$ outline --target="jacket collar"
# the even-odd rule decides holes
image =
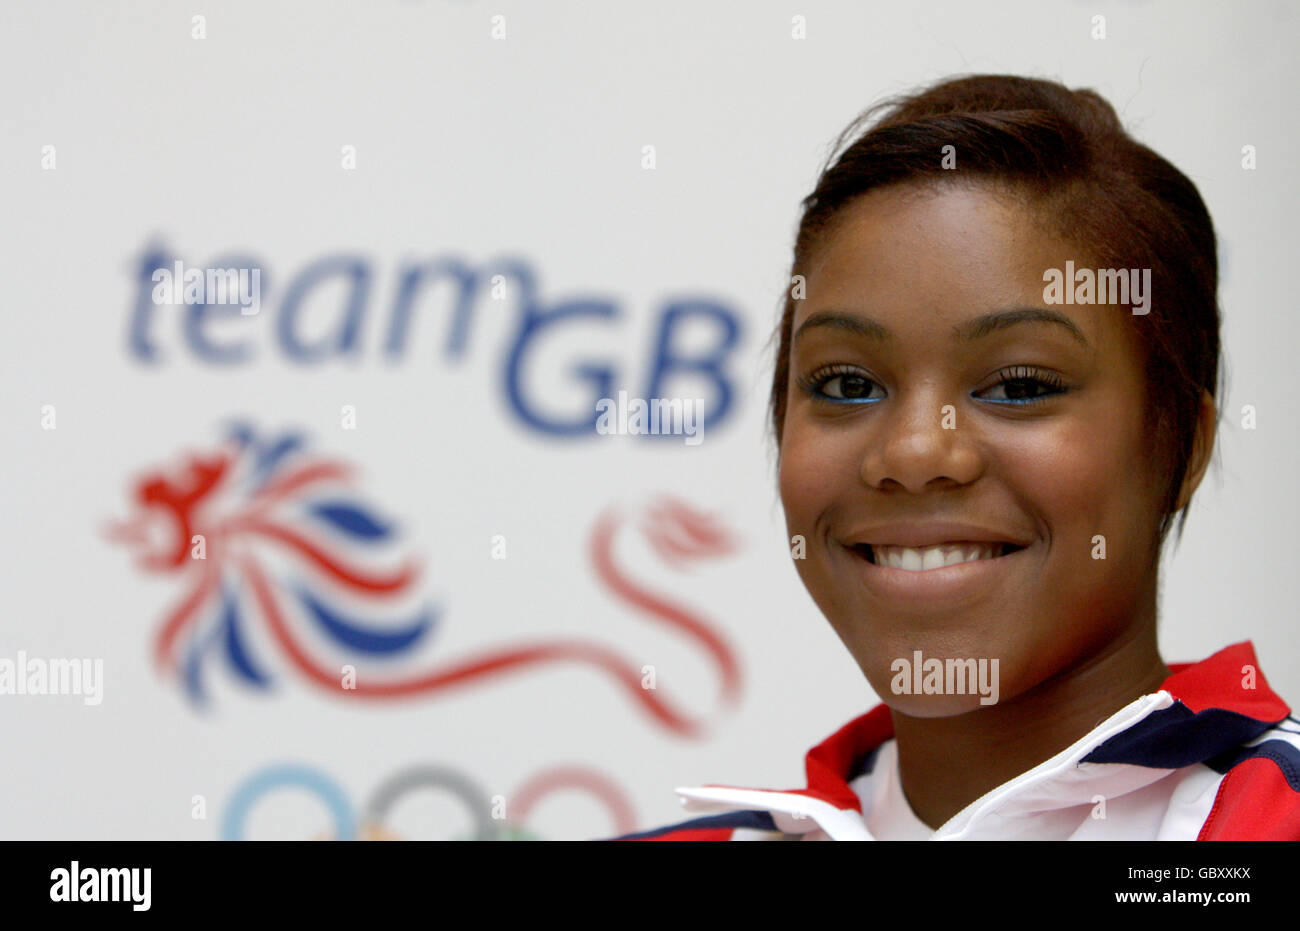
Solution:
[[[939,830],[944,837],[966,836],[974,827],[1002,826],[1004,835],[1016,833],[1009,820],[1087,803],[1097,794],[1111,799],[1157,781],[1173,769],[1215,759],[1257,736],[1290,714],[1290,708],[1272,691],[1259,668],[1251,642],[1245,641],[1226,648],[1200,663],[1170,665],[1171,674],[1157,692],[1139,698],[1111,716],[1069,748],[975,801]],[[882,704],[845,725],[805,754],[806,788],[783,791],[712,784],[676,790],[688,810],[699,812],[754,810],[770,812],[777,829],[799,835],[820,828],[833,839],[871,839],[863,821],[861,799],[849,783],[869,771],[877,749],[894,735],[889,707]]]

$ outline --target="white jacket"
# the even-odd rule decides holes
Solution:
[[[918,821],[900,790],[890,710],[883,704],[855,719],[806,754],[807,788],[784,791],[710,784],[677,790],[687,810],[706,816],[615,840],[856,840],[891,839],[981,840],[1087,840],[1300,839],[1300,728],[1286,704],[1268,687],[1249,641],[1226,648],[1199,664],[1177,664],[1160,690],[1131,702],[1067,749],[978,798],[935,831]]]

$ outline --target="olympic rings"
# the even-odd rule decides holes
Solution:
[[[433,789],[449,793],[470,811],[474,826],[472,834],[456,840],[540,840],[544,839],[520,825],[542,797],[563,789],[577,789],[597,798],[610,813],[617,835],[635,830],[636,816],[626,795],[612,780],[592,770],[577,766],[559,767],[537,774],[514,793],[514,818],[499,818],[494,814],[492,797],[468,776],[448,766],[418,765],[403,768],[384,781],[372,794],[359,819],[344,790],[320,771],[301,764],[276,764],[258,771],[237,787],[226,810],[221,829],[222,840],[244,840],[244,825],[253,806],[270,792],[288,788],[305,789],[323,800],[334,822],[334,840],[398,840],[403,839],[387,829],[384,822],[400,800],[414,791]]]

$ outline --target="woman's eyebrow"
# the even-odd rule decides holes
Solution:
[[[1044,308],[1026,307],[986,314],[954,327],[954,338],[967,341],[977,339],[1008,327],[1023,323],[1043,323],[1062,327],[1077,341],[1085,347],[1090,345],[1084,334],[1073,320],[1061,313]],[[815,312],[807,318],[794,334],[792,342],[796,342],[805,331],[822,326],[845,330],[866,338],[882,342],[891,341],[894,335],[887,327],[868,317],[839,311],[828,310]]]
[[[954,337],[968,341],[982,337],[996,331],[1021,323],[1045,323],[1062,327],[1077,341],[1082,345],[1090,348],[1090,344],[1082,331],[1074,321],[1062,313],[1045,308],[1028,307],[986,314],[966,323],[954,327]]]

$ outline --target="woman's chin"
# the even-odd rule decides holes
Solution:
[[[893,712],[915,718],[934,718],[953,717],[993,707],[986,699],[982,702],[981,695],[898,695],[886,694],[882,700]]]

